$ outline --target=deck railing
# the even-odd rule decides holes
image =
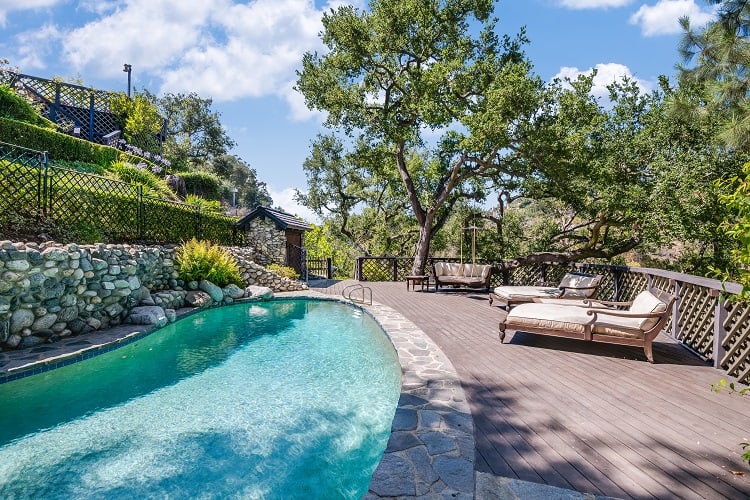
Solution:
[[[601,299],[629,301],[649,286],[654,286],[674,294],[678,297],[669,322],[665,328],[666,333],[729,374],[746,383],[750,383],[750,305],[730,300],[731,295],[740,292],[741,286],[735,283],[724,283],[717,280],[656,269],[595,264],[576,263],[567,265],[553,264],[540,264],[510,268],[496,267],[491,278],[491,286],[506,285],[532,285],[539,282],[558,282],[566,272],[573,270],[600,274],[604,277],[598,294]],[[401,281],[409,274],[414,258],[406,257],[360,257],[356,259],[355,278],[362,281]],[[437,260],[456,261],[460,259],[429,259],[428,266]]]
[[[320,277],[324,277],[328,279],[332,279],[333,275],[332,259],[330,256],[325,258],[316,259],[308,258],[307,261],[307,265],[308,273],[312,276]]]

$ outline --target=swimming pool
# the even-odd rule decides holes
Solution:
[[[80,363],[0,385],[0,497],[130,497],[134,496],[284,498],[358,498],[366,492],[370,477],[384,451],[400,391],[400,366],[392,345],[371,318],[353,307],[329,301],[285,300],[212,309],[184,319],[130,345]]]

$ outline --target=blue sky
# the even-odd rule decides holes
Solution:
[[[78,2],[63,0],[0,0],[0,56],[27,74],[43,77],[80,78],[86,85],[105,90],[126,90],[127,75],[122,71],[124,62],[132,65],[133,87],[158,93],[194,92],[212,99],[229,134],[238,144],[233,152],[250,164],[268,185],[275,204],[307,218],[309,212],[292,201],[293,188],[307,188],[302,166],[314,137],[320,130],[320,116],[305,109],[303,98],[292,90],[303,53],[320,49],[321,14],[334,6],[350,3],[363,8],[365,1],[299,0],[86,0]],[[598,67],[597,81],[601,96],[608,82],[625,74],[636,79],[644,89],[654,88],[659,75],[674,76],[680,32],[676,19],[687,14],[697,26],[711,19],[712,11],[702,0],[507,0],[494,3],[500,31],[514,35],[524,25],[531,42],[526,49],[537,74],[547,81],[557,76],[572,76]]]

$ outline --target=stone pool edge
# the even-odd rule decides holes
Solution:
[[[276,299],[307,298],[342,302],[362,310],[375,320],[388,337],[396,350],[402,371],[402,386],[389,441],[383,456],[372,477],[366,499],[393,498],[444,498],[473,499],[475,487],[474,464],[475,447],[472,415],[458,376],[451,362],[434,342],[421,329],[392,308],[375,302],[371,305],[355,303],[346,299],[307,290],[274,295]]]

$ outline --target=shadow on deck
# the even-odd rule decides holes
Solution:
[[[496,328],[505,311],[488,305],[486,292],[408,292],[404,283],[367,282],[373,291],[373,300],[396,309],[428,334],[450,359],[459,375],[474,418],[476,447],[475,471],[596,494],[625,498],[750,498],[750,468],[741,459],[740,441],[750,440],[750,398],[712,393],[710,385],[727,376],[663,334],[654,344],[655,364],[648,364],[641,348],[601,344],[515,332],[501,345]],[[323,293],[338,294],[353,281],[330,282],[314,287]]]

